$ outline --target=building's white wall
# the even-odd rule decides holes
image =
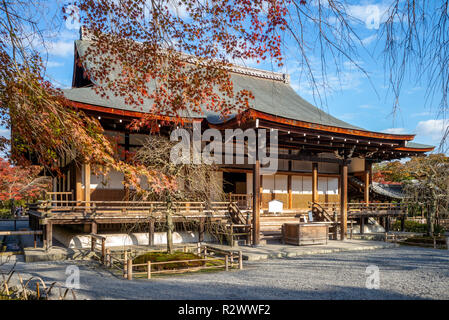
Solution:
[[[262,181],[263,191],[261,192],[266,193],[273,193],[275,188],[275,176],[273,175],[264,175]]]
[[[262,183],[263,193],[288,193],[288,175],[278,174],[280,175],[264,175]],[[292,175],[292,194],[312,194],[312,176],[302,176]],[[331,194],[338,195],[338,177],[318,177],[318,194]],[[252,194],[252,174],[247,172],[247,194]]]
[[[304,176],[303,179],[303,185],[302,194],[312,194],[312,177],[310,176]]]
[[[77,234],[69,231],[63,227],[55,226],[53,230],[53,237],[65,246],[69,248],[77,249],[86,248],[90,248],[91,244],[91,237],[86,234]],[[128,235],[124,233],[102,234],[101,235],[106,237],[106,241],[105,243],[106,247],[115,247],[135,245],[149,245],[149,236],[147,232],[145,233],[133,233]],[[173,232],[173,244],[188,243],[197,243],[199,239],[198,232]],[[165,232],[156,232],[154,235],[154,245],[163,245],[167,243],[167,236]],[[204,242],[213,242],[214,238],[209,234],[205,232],[204,237]]]
[[[286,175],[275,175],[275,179],[274,193],[288,193],[288,176]]]
[[[301,176],[292,176],[292,194],[301,194],[303,190],[303,177]]]
[[[319,177],[318,182],[318,194],[323,194],[338,195],[338,178],[334,177]]]

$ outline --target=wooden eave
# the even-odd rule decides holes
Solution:
[[[154,120],[172,122],[176,122],[191,123],[194,121],[203,121],[205,118],[195,118],[195,119],[183,117],[177,119],[174,117],[159,115],[151,115],[145,112],[133,111],[119,109],[88,104],[74,101],[70,101],[70,104],[74,107],[87,111],[91,111],[99,113],[113,115],[116,117],[125,117],[134,119],[138,118],[149,117],[153,118]]]
[[[394,149],[398,151],[413,152],[421,152],[425,153],[426,152],[430,152],[434,150],[435,148],[436,147],[422,148],[415,148],[405,147],[402,147]]]

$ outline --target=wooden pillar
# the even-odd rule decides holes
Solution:
[[[82,201],[84,200],[84,196],[82,186],[82,167],[78,165],[76,165],[75,170],[75,200],[78,201]]]
[[[154,221],[152,220],[150,220],[149,225],[148,235],[149,237],[149,246],[153,246],[154,244]]]
[[[87,163],[83,165],[84,167],[84,190],[84,201],[89,202],[90,202],[90,195],[91,193],[90,188],[91,168],[89,163]],[[86,202],[86,206],[88,206],[91,204],[87,203]]]
[[[199,242],[203,242],[204,241],[205,227],[205,218],[201,217],[199,221],[199,228],[198,233],[199,231],[199,236],[198,240]]]
[[[340,222],[341,240],[345,240],[347,235],[347,205],[348,183],[348,166],[346,162],[346,160],[341,167],[341,181],[340,214]]]
[[[46,250],[49,250],[52,246],[52,224],[51,222],[47,222],[47,223],[45,226],[45,234]]]
[[[91,224],[91,233],[93,234],[97,234],[98,232],[98,227],[96,222],[94,220]]]
[[[293,207],[293,202],[292,185],[292,179],[293,177],[290,173],[288,176],[288,209],[292,209]],[[291,173],[292,171],[292,160],[288,160],[288,172]],[[288,152],[291,157],[292,153],[293,155],[292,150],[288,150]]]
[[[364,229],[365,219],[362,215],[360,218],[360,234],[364,234]]]
[[[367,206],[369,205],[369,189],[370,183],[371,167],[371,163],[365,159],[365,163],[364,180],[364,201]]]
[[[313,163],[312,166],[312,202],[314,203],[318,203],[318,163]]]
[[[293,205],[292,192],[292,175],[289,174],[288,177],[288,209],[292,209]]]
[[[253,228],[253,245],[258,245],[260,241],[260,163],[258,158],[253,166],[253,216],[252,220]]]
[[[125,157],[125,162],[127,162],[129,161],[130,143],[130,134],[128,130],[126,130],[124,139]],[[124,189],[124,194],[125,192],[124,199],[125,201],[129,201],[130,199],[130,191],[129,187],[125,186]]]

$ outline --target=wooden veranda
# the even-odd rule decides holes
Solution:
[[[53,225],[72,225],[77,224],[90,225],[90,234],[97,234],[99,224],[148,224],[149,245],[153,245],[155,221],[165,221],[168,208],[165,202],[134,201],[87,201],[65,200],[45,200],[29,205],[28,211],[30,227],[35,230],[43,230],[44,247],[48,248],[52,247]],[[248,244],[250,242],[251,228],[251,216],[248,211],[242,210],[233,202],[214,202],[208,203],[192,201],[188,202],[176,202],[171,205],[170,213],[174,222],[198,221],[199,242],[203,241],[207,223],[219,223],[222,228],[222,233],[230,236],[232,241],[237,236],[245,236]]]

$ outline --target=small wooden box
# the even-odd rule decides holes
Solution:
[[[314,223],[285,223],[282,227],[282,232],[283,242],[287,244],[291,244],[300,246],[302,245],[323,244],[327,244],[328,238],[328,225],[324,224]]]

